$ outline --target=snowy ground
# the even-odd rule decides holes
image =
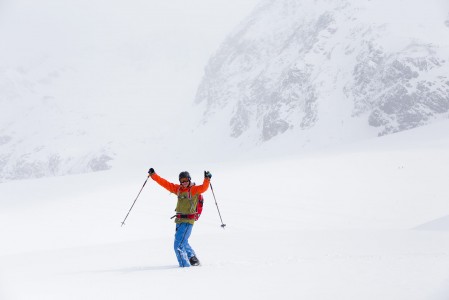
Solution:
[[[306,154],[267,160],[262,157],[207,165],[177,162],[172,165],[158,165],[157,161],[139,170],[121,168],[105,172],[45,179],[8,182],[0,185],[0,225],[2,229],[2,246],[0,250],[0,299],[151,299],[177,299],[187,293],[198,299],[346,299],[449,299],[449,234],[448,217],[449,140],[446,136],[449,126],[445,122],[366,142]],[[170,219],[175,203],[174,197],[149,180],[125,225],[119,226],[144,181],[147,167],[154,167],[159,174],[174,182],[179,171],[190,170],[194,178],[201,179],[203,169],[210,169],[213,175],[212,182],[226,227],[222,230],[212,195],[208,190],[203,216],[195,226],[191,241],[202,263],[202,268],[178,269],[172,247],[175,226]]]

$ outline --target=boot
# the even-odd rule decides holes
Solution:
[[[196,256],[191,256],[193,257],[189,258],[189,261],[192,266],[199,266],[200,264],[200,262]]]

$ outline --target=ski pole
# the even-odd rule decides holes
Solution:
[[[121,224],[122,224],[121,227],[124,225],[127,218],[131,211],[139,196],[147,182],[149,177],[150,177],[150,173],[148,172],[149,173],[144,183],[137,196],[128,212]]]
[[[215,196],[213,188],[211,182],[210,184],[211,190],[214,198],[218,213],[219,213],[219,216],[222,224],[221,226],[224,230],[226,225],[227,224],[224,224],[222,219],[220,211],[218,207],[217,201]]]

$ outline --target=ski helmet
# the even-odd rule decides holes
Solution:
[[[184,171],[180,173],[179,176],[179,180],[183,179],[181,178],[187,178],[190,182],[191,180],[191,178],[189,173],[190,172]]]

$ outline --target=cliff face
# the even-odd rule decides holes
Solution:
[[[417,127],[447,116],[449,109],[449,50],[447,41],[449,36],[448,15],[442,13],[448,5],[438,0],[421,3],[411,3],[404,1],[329,1],[321,0],[311,1],[274,0],[261,2],[252,13],[224,42],[205,70],[205,74],[196,96],[196,104],[204,103],[203,122],[212,126],[217,115],[229,114],[218,119],[229,120],[229,135],[233,137],[251,136],[258,142],[267,141],[290,130],[302,132],[319,127],[322,132],[331,131],[335,133],[337,125],[341,127],[341,135],[347,135],[352,129],[340,124],[365,124],[366,136],[383,135]]]

